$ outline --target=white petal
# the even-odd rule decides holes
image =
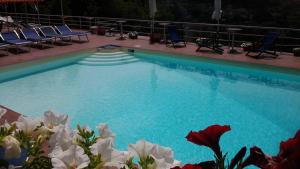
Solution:
[[[128,151],[133,154],[133,155],[142,159],[144,159],[148,156],[152,154],[155,150],[156,149],[157,145],[151,143],[144,140],[141,140],[139,141],[135,144],[130,144],[128,148]]]
[[[99,133],[99,137],[103,139],[107,138],[111,138],[112,139],[112,143],[114,143],[115,139],[115,134],[109,129],[108,125],[104,123],[100,123],[98,126]]]
[[[175,159],[172,165],[171,163],[171,168],[178,166],[181,166],[182,165],[180,161],[176,160]]]
[[[105,139],[102,139],[98,140],[95,144],[90,147],[91,149],[92,154],[96,155],[100,155],[101,153],[101,160],[107,162],[111,161],[113,149],[112,146],[112,140],[109,138]]]
[[[18,129],[24,131],[25,134],[31,135],[40,123],[40,120],[38,119],[36,119],[29,117],[20,116],[17,121],[16,124]]]
[[[67,124],[68,116],[66,115],[60,115],[55,113],[51,111],[48,111],[44,113],[44,119],[43,121],[46,126],[47,127],[52,129],[53,128],[60,125],[65,125]]]
[[[173,161],[173,152],[171,148],[160,146],[158,145],[154,151],[153,150],[152,155],[157,159],[163,159],[168,163],[173,163],[174,159]]]
[[[155,169],[170,169],[171,168],[171,164],[167,163],[164,159],[155,159],[155,164],[156,162]]]
[[[64,162],[57,158],[52,158],[51,160],[53,168],[54,169],[68,169]]]
[[[54,149],[53,149],[51,153],[50,153],[47,155],[51,158],[54,158],[62,154],[63,152],[63,151],[60,145],[56,145]]]
[[[63,162],[65,166],[70,166],[71,168],[74,167],[78,169],[84,168],[88,166],[90,162],[90,161],[87,155],[85,153],[84,155],[84,150],[80,147],[75,145],[71,145],[68,150],[62,152],[61,154],[57,155],[58,156],[52,159],[59,159],[62,163]],[[59,162],[57,165],[58,166],[64,166],[57,160],[53,162]]]
[[[57,131],[52,135],[51,136],[49,140],[50,151],[52,151],[57,145],[61,147],[63,151],[64,151],[69,148],[72,144],[73,140],[73,134],[71,130],[70,132],[70,129],[63,125],[59,125],[61,126],[58,126]]]

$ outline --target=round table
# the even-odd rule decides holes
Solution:
[[[230,50],[227,52],[233,54],[238,53],[237,50],[234,49],[235,33],[242,30],[241,28],[229,28],[227,29],[228,33],[229,41],[227,41],[231,44],[227,45],[230,47]]]
[[[123,33],[123,23],[127,23],[126,22],[125,20],[119,20],[115,22],[119,24],[120,24],[120,38],[119,36],[118,40],[125,40],[126,38]]]
[[[170,24],[169,22],[162,22],[158,24],[164,27],[163,32],[163,43],[167,43],[166,34],[166,26]]]

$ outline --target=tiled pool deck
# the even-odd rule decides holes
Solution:
[[[14,111],[9,109],[5,107],[0,105],[0,108],[3,108],[7,110],[7,111],[0,119],[0,125],[2,125],[6,122],[10,123],[16,121],[20,115],[19,113],[15,112]]]
[[[6,56],[0,55],[0,69],[7,66],[11,65],[39,59],[48,58],[69,53],[74,52],[90,49],[94,49],[97,47],[105,45],[110,44],[118,45],[131,48],[137,48],[156,51],[163,52],[178,54],[183,55],[188,55],[194,57],[203,57],[238,62],[266,65],[290,69],[295,70],[300,72],[300,57],[295,57],[289,53],[281,53],[277,59],[259,59],[259,60],[246,56],[245,57],[245,53],[237,54],[227,54],[228,47],[225,47],[225,51],[223,55],[220,55],[213,53],[209,50],[204,48],[202,52],[195,52],[197,46],[193,43],[188,44],[186,48],[178,48],[168,47],[162,44],[149,44],[149,40],[148,37],[141,37],[137,40],[130,40],[130,39],[121,41],[116,39],[116,37],[108,37],[104,36],[90,35],[89,37],[90,41],[85,43],[79,43],[73,42],[72,45],[62,46],[57,46],[55,45],[51,48],[45,49],[41,49],[31,48],[30,52],[18,54],[18,55],[10,53]],[[18,118],[19,114],[10,110],[0,120],[0,124],[2,124],[5,118],[9,122],[16,120]],[[1,54],[6,52],[0,51]]]
[[[113,44],[133,48],[137,48],[157,51],[178,54],[183,55],[187,55],[195,57],[205,57],[230,61],[250,63],[258,64],[269,65],[300,70],[300,57],[295,57],[289,53],[281,53],[277,59],[256,59],[246,56],[245,57],[245,53],[237,54],[227,54],[228,47],[224,47],[225,51],[223,55],[219,55],[212,52],[208,49],[203,48],[203,52],[194,52],[197,48],[196,44],[192,43],[188,44],[186,48],[176,48],[168,47],[162,44],[149,44],[148,37],[142,37],[137,40],[129,40],[131,39],[121,41],[116,39],[116,37],[107,37],[105,36],[89,35],[90,41],[86,43],[79,43],[73,42],[73,45],[61,46],[53,46],[53,48],[44,49],[40,49],[32,48],[30,52],[18,54],[18,55],[10,53],[8,56],[0,56],[0,68],[4,66],[20,63],[28,61],[35,60],[43,58],[47,58],[87,49],[92,49],[104,45],[109,44]],[[0,51],[2,53],[4,51]]]

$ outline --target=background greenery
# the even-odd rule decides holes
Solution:
[[[222,2],[223,14],[222,23],[227,24],[236,24],[285,27],[300,28],[300,0],[223,0]],[[112,17],[119,17],[130,18],[147,19],[149,18],[148,11],[148,0],[63,0],[65,15],[95,16]],[[213,0],[157,0],[158,13],[157,14],[157,19],[160,20],[186,21],[212,23],[211,16],[213,9]],[[46,0],[40,4],[40,9],[41,13],[50,14],[60,14],[60,0]],[[25,10],[24,5],[20,4],[16,6],[19,13]],[[29,6],[29,11],[34,13],[34,8]],[[11,5],[8,10],[14,10]]]

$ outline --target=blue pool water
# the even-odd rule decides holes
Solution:
[[[291,137],[300,127],[300,76],[296,75],[273,72],[201,61],[195,61],[164,55],[141,53],[137,52],[134,56],[137,60],[126,64],[106,65],[71,64],[66,66],[18,78],[0,83],[0,103],[26,115],[35,116],[41,116],[43,112],[49,109],[59,112],[67,113],[71,119],[73,128],[78,123],[94,127],[101,122],[106,122],[116,134],[116,144],[117,148],[126,150],[128,143],[134,143],[141,138],[152,142],[171,147],[174,151],[176,159],[186,162],[197,162],[213,158],[213,154],[206,148],[197,146],[186,141],[185,137],[190,130],[198,130],[203,129],[212,124],[231,125],[232,130],[221,138],[221,143],[224,152],[228,152],[230,157],[244,145],[248,147],[255,145],[261,147],[266,153],[277,154],[280,141]]]

